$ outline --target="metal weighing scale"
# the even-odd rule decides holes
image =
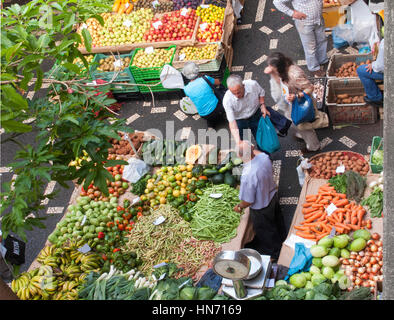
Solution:
[[[238,251],[221,251],[215,258],[213,262],[213,271],[222,277],[222,292],[237,300],[248,300],[262,295],[265,285],[267,277],[268,278],[271,268],[270,256],[264,255],[260,255],[256,250],[250,249],[242,249]]]

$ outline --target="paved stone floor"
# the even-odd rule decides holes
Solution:
[[[288,55],[299,65],[306,70],[304,55],[299,38],[291,19],[275,9],[271,1],[262,0],[246,1],[242,19],[242,23],[238,26],[233,38],[234,55],[232,72],[244,78],[257,80],[266,91],[267,105],[272,105],[269,89],[269,78],[263,73],[267,56],[274,51],[280,51]],[[206,121],[198,116],[191,116],[180,111],[179,104],[180,96],[175,94],[170,95],[164,94],[156,97],[154,103],[149,95],[142,100],[125,101],[119,116],[126,118],[129,126],[137,130],[158,129],[165,132],[166,121],[173,121],[175,132],[179,131],[179,138],[187,139],[192,132],[196,134],[198,129],[207,129]],[[304,144],[289,135],[285,138],[280,138],[281,149],[273,155],[274,174],[279,186],[280,206],[286,218],[286,224],[289,228],[297,203],[301,188],[298,182],[296,166]],[[362,125],[334,130],[332,126],[328,128],[316,130],[323,147],[322,152],[336,150],[350,150],[364,154],[368,154],[371,141],[373,136],[382,135],[383,121],[379,120],[373,125]],[[45,222],[47,228],[43,230],[39,229],[28,232],[29,241],[26,250],[26,263],[22,265],[21,270],[27,270],[43,246],[47,238],[63,215],[75,188],[70,182],[70,189],[63,189],[58,184],[51,182],[46,189],[47,194],[56,189],[60,191],[59,197],[45,203],[45,209],[39,214],[48,216]],[[2,146],[0,169],[0,175],[1,183],[8,181],[14,177],[13,173],[8,170],[7,164],[13,161],[15,153],[14,145],[8,143]],[[28,98],[35,99],[45,94],[45,88],[38,92],[28,91]],[[33,144],[33,139],[31,135],[25,135],[21,137],[22,143]],[[333,54],[336,50],[332,48],[331,37],[328,32],[329,48],[329,54]],[[341,53],[350,53],[357,52],[354,48],[347,48]],[[227,124],[222,124],[218,129],[223,128],[228,129]],[[1,131],[0,140],[7,136]]]

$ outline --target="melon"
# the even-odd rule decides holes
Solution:
[[[192,145],[186,150],[185,159],[186,163],[189,164],[194,164],[202,154],[202,148],[198,145]]]

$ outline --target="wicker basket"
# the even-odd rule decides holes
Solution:
[[[367,159],[361,154],[356,152],[344,150],[333,150],[335,151],[330,151],[322,153],[317,154],[308,159],[308,162],[310,162],[324,156],[329,155],[333,152],[337,153],[339,152],[343,153],[343,155],[351,157],[355,157],[358,159],[362,160],[368,167],[368,172],[372,171],[371,170],[370,166]],[[310,173],[311,169],[306,169],[308,170],[304,170],[304,173],[309,176],[310,176]],[[312,178],[322,179],[326,179],[323,177],[314,177]]]

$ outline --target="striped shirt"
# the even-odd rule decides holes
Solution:
[[[300,20],[306,25],[319,25],[323,24],[322,12],[323,6],[323,0],[274,0],[273,2],[276,8],[280,11],[291,17],[292,17],[294,10],[298,11],[305,14],[307,16],[304,20]],[[294,9],[293,10],[286,5],[286,3],[291,3]]]

